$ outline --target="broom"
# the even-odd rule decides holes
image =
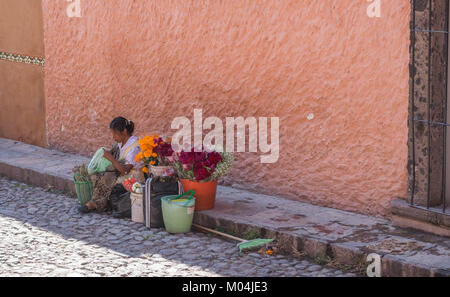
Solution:
[[[201,230],[219,235],[239,242],[236,247],[238,247],[240,252],[245,251],[253,250],[255,249],[259,249],[264,246],[268,243],[269,243],[275,240],[273,239],[263,239],[245,240],[225,233],[221,232],[205,227],[196,224],[192,224],[192,226],[196,228]],[[180,195],[183,191],[181,182],[178,182],[179,186],[179,193]]]
[[[275,240],[273,239],[263,239],[245,240],[225,233],[221,232],[205,227],[196,224],[192,224],[192,226],[201,230],[219,235],[239,242],[236,247],[238,247],[240,252],[244,251],[257,250],[264,246],[268,243],[269,243]]]

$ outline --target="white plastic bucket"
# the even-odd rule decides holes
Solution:
[[[131,207],[131,218],[133,222],[142,223],[144,223],[143,202],[143,194],[130,193]]]

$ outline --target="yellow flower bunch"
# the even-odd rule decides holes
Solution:
[[[160,137],[158,135],[155,135],[151,136],[147,136],[143,138],[139,139],[139,145],[141,149],[141,153],[140,151],[136,156],[136,161],[139,162],[143,161],[146,164],[154,165],[156,164],[158,155],[153,150],[157,145],[158,144],[154,141]],[[145,167],[141,170],[145,173],[148,173],[148,168]]]

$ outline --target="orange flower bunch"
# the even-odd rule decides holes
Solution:
[[[139,144],[141,151],[136,157],[136,161],[140,162],[143,161],[147,166],[149,165],[160,166],[158,165],[166,166],[170,164],[173,151],[171,145],[171,137],[166,140],[156,134],[152,136],[147,136],[139,140]],[[144,173],[148,173],[148,169],[149,168],[145,167],[142,169]]]
[[[158,158],[158,154],[154,151],[158,144],[155,140],[159,138],[158,134],[152,136],[147,136],[139,140],[139,145],[141,149],[141,153],[140,151],[136,156],[136,161],[139,162],[143,161],[146,165],[156,165],[158,161],[157,156]],[[147,167],[143,167],[143,169],[142,169],[144,173],[148,173],[148,169]]]

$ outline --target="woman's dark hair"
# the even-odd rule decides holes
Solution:
[[[134,131],[134,124],[133,122],[122,117],[117,117],[111,121],[109,128],[122,132],[126,129],[129,135],[132,135]]]

